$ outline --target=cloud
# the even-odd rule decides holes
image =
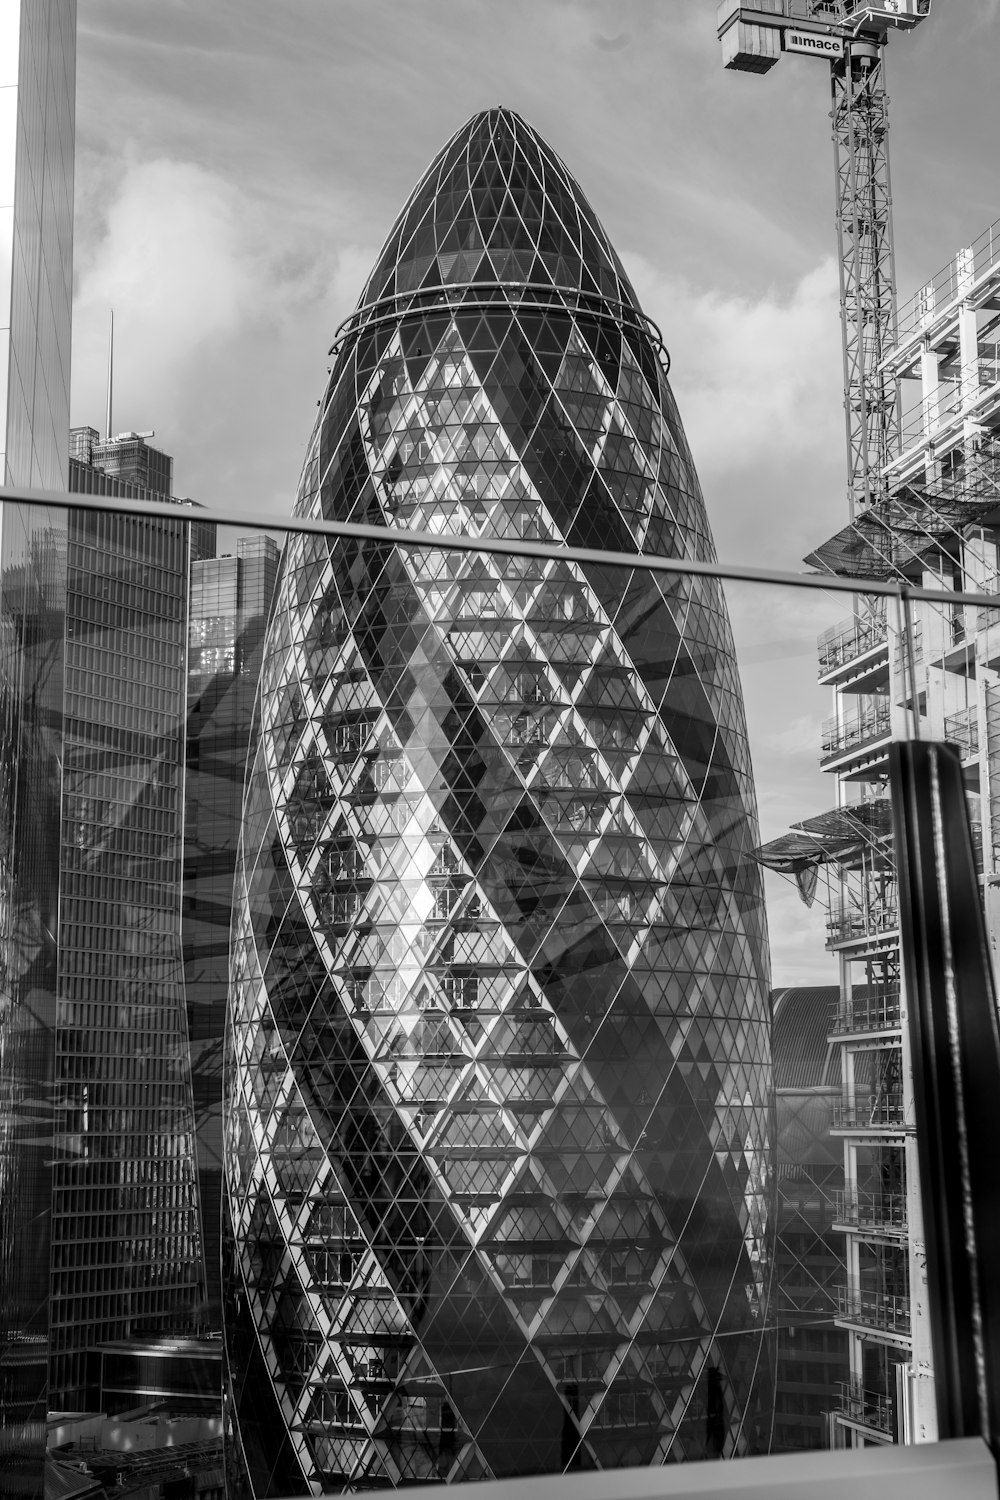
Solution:
[[[785,289],[754,298],[730,295],[720,290],[699,290],[683,282],[660,276],[640,257],[630,256],[628,263],[643,306],[662,327],[671,354],[673,383],[683,404],[683,419],[703,476],[734,474],[762,461],[777,466],[791,458],[828,449],[841,433],[839,298],[835,260],[827,258]]]
[[[176,469],[177,493],[258,509],[269,508],[277,489],[287,510],[312,409],[324,376],[326,351],[338,322],[352,309],[376,247],[355,245],[340,231],[335,206],[312,222],[275,216],[255,195],[192,161],[131,160],[114,179],[103,216],[90,222],[78,250],[74,332],[73,421],[103,425],[108,308],[114,307],[116,330],[115,429],[154,428],[167,451],[184,450],[185,464]],[[106,176],[96,170],[95,179],[108,188]]]
[[[247,318],[273,318],[275,296],[267,294],[267,262],[250,203],[227,183],[194,163],[155,160],[132,164],[121,174],[99,238],[85,249],[76,292],[76,342],[79,378],[88,390],[94,358],[93,326],[113,305],[118,318],[121,390],[138,397],[126,373],[138,355],[142,363],[142,398],[164,423],[176,418],[186,384],[207,353],[234,338]]]
[[[830,257],[804,271],[798,279],[752,297],[662,274],[640,255],[624,257],[643,307],[661,328],[671,356],[671,380],[703,488],[721,557],[800,571],[802,557],[846,522],[842,379],[838,288],[835,262]]]
[[[984,30],[995,25],[1000,14],[1000,0],[978,0],[978,4],[969,7],[960,18],[964,25],[963,35]]]
[[[806,909],[792,881],[765,870],[765,885],[773,986],[778,987],[789,985],[836,984],[838,980],[837,960],[826,949],[826,913],[824,893],[822,887],[812,907]]]

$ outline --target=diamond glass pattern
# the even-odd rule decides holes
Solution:
[[[298,536],[289,539],[262,679],[236,899],[230,1005],[226,1243],[229,1312],[226,1356],[235,1452],[258,1496],[311,1486],[339,1490],[727,1455],[765,1447],[771,1400],[766,1291],[770,1260],[768,968],[752,777],[728,618],[717,582],[566,562]],[[666,377],[666,356],[594,214],[560,161],[515,113],[480,113],[442,150],[404,209],[341,336],[301,478],[297,513],[427,531],[711,558],[713,551],[699,486]]]

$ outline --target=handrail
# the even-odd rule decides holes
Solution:
[[[1000,219],[987,226],[970,245],[962,249],[909,298],[899,311],[895,347],[899,347],[922,327],[931,322],[955,301],[1000,259]]]
[[[875,648],[888,643],[888,622],[884,615],[869,618],[852,616],[823,632],[817,639],[821,675],[842,668],[858,657]]]
[[[484,1487],[482,1480],[447,1486],[448,1500],[800,1500],[804,1494],[811,1500],[897,1500],[940,1500],[941,1495],[961,1495],[962,1500],[998,1500],[996,1469],[985,1443],[977,1437],[915,1446],[880,1446],[735,1459],[730,1462],[695,1463],[653,1468],[634,1468],[497,1480]],[[441,1500],[441,1485],[420,1485],[406,1491],[408,1500]],[[369,1493],[387,1500],[399,1491],[382,1490]]]
[[[960,604],[998,608],[997,596],[980,592],[931,590],[902,580],[857,579],[822,573],[801,573],[697,559],[557,545],[529,540],[435,533],[359,523],[286,516],[235,508],[188,507],[177,502],[144,502],[66,492],[0,486],[0,502],[72,510],[88,510],[133,516],[240,527],[345,540],[368,541],[410,548],[575,562],[583,565],[630,568],[637,571],[776,585],[918,602]]]
[[[880,1226],[905,1232],[907,1224],[907,1203],[905,1193],[897,1193],[849,1188],[836,1191],[834,1216],[835,1222],[869,1226]]]
[[[891,706],[887,701],[868,708],[843,722],[835,717],[825,720],[822,729],[821,756],[826,759],[861,748],[867,744],[887,736],[891,729]]]

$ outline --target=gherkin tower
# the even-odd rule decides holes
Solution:
[[[768,964],[752,773],[730,628],[719,583],[608,566],[296,536],[288,541],[259,691],[235,894],[229,1018],[224,1236],[231,1469],[256,1496],[666,1462],[765,1448],[771,1402]],[[416,530],[702,559],[715,555],[700,490],[667,378],[667,356],[589,204],[561,162],[519,115],[502,108],[475,115],[442,150],[408,200],[334,349],[332,371],[304,463],[296,514]]]

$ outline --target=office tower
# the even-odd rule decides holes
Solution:
[[[91,1472],[155,1472],[161,1483],[206,1488],[222,1482],[220,1348],[207,1334],[219,1328],[218,1247],[221,1075],[218,1055],[225,1012],[228,923],[251,690],[247,685],[276,561],[276,545],[265,537],[241,540],[238,559],[201,560],[197,551],[215,527],[165,518],[83,512],[70,514],[65,639],[64,785],[59,824],[60,963],[55,1041],[58,1092],[52,1228],[50,1411],[96,1413],[79,1422],[67,1415],[52,1429],[51,1472],[64,1478],[83,1462]],[[74,458],[70,482],[91,493],[168,498]],[[148,1441],[151,1410],[171,1451],[135,1458],[130,1451]],[[218,575],[233,571],[232,609]],[[225,633],[230,651],[204,647]]]
[[[169,501],[201,509],[197,502],[174,496],[172,490],[173,458],[161,451],[152,449],[145,441],[146,434],[126,433],[102,442],[96,428],[84,426],[70,429],[69,489],[75,493],[164,502]],[[215,522],[193,516],[188,523],[192,561],[214,557],[217,546],[217,528]]]
[[[191,1398],[201,1369],[207,1405],[213,1401],[212,1353],[188,1341],[176,1346],[172,1366],[156,1340],[198,1333],[206,1313],[206,1282],[196,1166],[182,932],[189,547],[213,528],[178,520],[76,511],[59,516],[15,506],[5,518],[3,579],[3,772],[9,793],[3,852],[11,1003],[3,1016],[4,1111],[3,1206],[14,1248],[2,1267],[9,1335],[3,1361],[4,1443],[39,1492],[47,1415],[69,1411],[114,1412],[137,1403],[152,1368],[173,1370]],[[83,491],[118,494],[128,483],[73,459],[69,479]]]
[[[27,1492],[40,1483],[46,1403],[48,1248],[51,1154],[52,1031],[55,1017],[55,871],[50,836],[58,817],[62,613],[66,560],[65,520],[61,515],[6,507],[0,538],[0,782],[3,812],[0,842],[3,942],[4,1002],[0,1010],[0,1320],[0,1469]],[[65,488],[70,369],[76,16],[76,0],[0,0],[0,450],[3,483]]]
[[[835,809],[797,824],[814,838],[814,862],[829,871],[828,946],[839,958],[841,996],[832,1034],[841,1050],[842,1095],[835,1108],[835,1133],[843,1141],[845,1196],[838,1218],[845,1237],[846,1276],[840,1296],[838,1323],[849,1335],[850,1377],[839,1402],[838,1439],[851,1447],[933,1439],[937,1432],[905,985],[901,969],[898,891],[888,799],[888,748],[893,738],[922,737],[949,741],[961,750],[994,964],[1000,924],[996,895],[1000,869],[1000,612],[949,603],[953,590],[1000,593],[1000,532],[995,521],[1000,472],[1000,414],[995,305],[1000,288],[1000,243],[993,225],[915,293],[900,310],[885,368],[903,413],[894,452],[872,488],[881,496],[805,559],[811,565],[858,581],[895,579],[940,590],[941,604],[913,603],[909,649],[894,611],[859,591],[852,614],[820,638],[818,679],[831,688],[834,712],[822,731],[821,766],[835,778]]]
[[[28,1494],[41,1494],[47,1403],[48,1315],[54,1047],[57,960],[58,846],[66,555],[65,527],[23,509],[13,516],[8,505],[3,528],[3,565],[0,571],[0,818],[0,866],[3,896],[4,1005],[0,1008],[0,1083],[4,1092],[0,1119],[0,1284],[4,1341],[0,1356],[0,1467],[16,1471]]]
[[[75,112],[76,0],[0,0],[0,412],[4,412],[2,481],[7,484],[63,489],[67,487],[65,437],[69,424]]]
[[[81,511],[69,516],[63,669],[62,788],[59,828],[59,971],[56,992],[56,1144],[52,1184],[49,1406],[58,1411],[99,1407],[92,1367],[100,1345],[154,1332],[192,1332],[205,1283],[198,1210],[181,930],[186,686],[187,531],[184,522]]]
[[[219,1244],[222,1162],[222,1063],[233,889],[248,744],[266,621],[278,567],[279,545],[266,534],[238,538],[236,554],[192,560],[188,628],[188,697],[186,743],[183,947],[207,1283],[206,1326],[220,1327]]]
[[[30,1415],[31,1441],[41,1453],[47,1411],[101,1409],[98,1370],[108,1344],[164,1331],[191,1332],[205,1295],[196,1183],[181,940],[187,535],[184,523],[73,511],[63,527],[29,529],[24,563],[9,558],[3,572],[4,637],[13,659],[3,681],[7,733],[2,760],[10,792],[4,854],[11,888],[7,958],[14,981],[3,1051],[14,1108],[4,1118],[13,1157],[5,1166],[4,1212],[19,1230],[3,1282],[9,1317],[24,1320],[9,1348],[22,1367],[33,1350],[36,1382]],[[19,1427],[13,1397],[6,1424]]]
[[[256,1495],[638,1464],[756,1451],[769,1440],[773,1368],[766,1291],[770,1269],[769,992],[753,789],[739,683],[719,584],[559,562],[358,542],[338,546],[299,534],[288,541],[265,652],[237,878],[228,1048],[224,1266],[233,1463]],[[501,108],[475,116],[438,155],[397,219],[354,313],[336,337],[333,369],[303,470],[297,513],[448,533],[707,558],[714,552],[696,475],[666,376],[666,355],[595,215],[561,161],[520,117]]]
[[[102,439],[96,429],[85,425],[70,431],[70,456],[74,459],[122,482],[136,487],[150,495],[171,497],[173,461],[170,456],[153,447],[147,440],[152,433],[125,432]]]
[[[197,548],[214,538],[214,526],[169,519],[75,510],[69,513],[63,642],[62,794],[56,835],[59,851],[59,962],[55,1034],[57,1095],[52,1210],[49,1405],[54,1410],[103,1410],[109,1405],[101,1371],[153,1355],[148,1342],[160,1334],[194,1334],[205,1322],[207,1289],[196,1165],[194,1110],[182,928],[182,882],[184,867],[189,568]],[[70,482],[75,491],[168,500],[172,459],[158,453],[156,465],[134,460],[141,436],[98,443],[93,428],[71,433]],[[165,490],[141,483],[160,474]]]
[[[773,1313],[778,1324],[773,1452],[793,1452],[830,1446],[832,1412],[848,1382],[848,1335],[835,1325],[838,1290],[844,1279],[843,1237],[835,1229],[844,1207],[843,1155],[840,1142],[831,1135],[834,1108],[840,1097],[840,1049],[829,1037],[837,1014],[838,988],[832,985],[785,988],[774,991],[772,1044],[776,1102],[777,1211]]]

